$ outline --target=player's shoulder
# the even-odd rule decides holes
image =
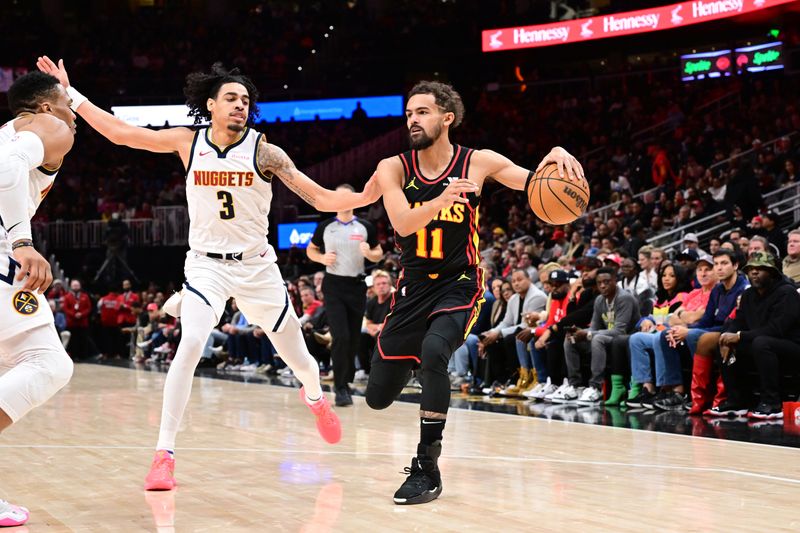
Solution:
[[[34,113],[21,116],[13,120],[14,128],[17,132],[29,130],[42,134],[48,134],[69,133],[69,127],[66,122],[48,113]]]

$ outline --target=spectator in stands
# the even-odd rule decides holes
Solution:
[[[800,229],[795,229],[788,233],[787,238],[786,255],[783,260],[783,273],[797,284],[800,284]]]
[[[60,308],[60,304],[54,299],[48,299],[48,303],[54,316],[54,324],[61,340],[62,344],[65,349],[68,345],[71,333],[67,329],[67,325],[66,316]]]
[[[648,283],[651,289],[657,288],[658,284],[658,271],[654,270],[652,266],[652,254],[653,246],[645,245],[638,250],[638,263],[641,271]]]
[[[696,251],[698,255],[707,253],[699,247],[699,239],[695,233],[690,232],[684,235],[683,240],[683,244],[684,248]]]
[[[117,292],[112,288],[110,291],[99,299],[97,305],[99,313],[99,334],[97,338],[101,360],[105,360],[111,357],[116,357],[120,355],[121,334],[118,320],[120,311],[121,301]]]
[[[527,275],[529,279],[535,281],[539,279],[539,275],[537,267],[533,265],[533,259],[531,253],[527,252],[523,252],[519,257],[517,268],[525,270]],[[509,275],[513,274],[513,269],[512,271]]]
[[[721,244],[721,240],[718,238],[711,238],[709,242],[709,255],[713,256],[719,249]]]
[[[695,322],[685,325],[672,326],[667,337],[668,342],[673,348],[684,342],[693,356],[691,392],[692,405],[689,414],[701,414],[710,401],[710,388],[714,353],[724,322],[734,310],[739,296],[748,285],[746,277],[738,272],[739,259],[735,253],[722,248],[713,257],[715,274],[718,282],[711,292],[708,303],[702,316]],[[722,380],[718,379],[717,394],[714,404],[719,405],[725,396]]]
[[[118,323],[120,327],[130,327],[136,323],[136,317],[133,311],[133,304],[140,301],[140,297],[136,292],[132,290],[132,284],[130,280],[126,279],[122,281],[122,292],[119,296],[120,304],[118,318]]]
[[[71,336],[68,351],[73,360],[80,360],[88,357],[89,345],[89,319],[92,308],[92,304],[89,295],[82,290],[81,282],[77,279],[73,279],[70,284],[70,291],[64,295],[63,304],[63,309],[67,319],[67,329],[71,332]]]
[[[244,368],[251,365],[250,359],[253,353],[253,343],[249,341],[256,326],[249,323],[246,317],[238,308],[235,299],[231,299],[230,304],[232,315],[230,322],[222,325],[221,331],[228,335],[227,341],[228,363],[223,367],[227,370],[255,370],[256,367],[250,368]]]
[[[302,308],[303,312],[300,320],[301,326],[310,321],[317,309],[322,306],[322,302],[316,296],[315,290],[307,283],[300,290],[300,297],[302,304]]]
[[[650,285],[646,275],[640,271],[638,263],[631,257],[627,257],[621,261],[619,288],[628,292],[636,298],[641,313],[649,314],[652,309],[652,300],[654,292]]]
[[[634,328],[640,317],[637,301],[633,295],[617,287],[617,272],[612,268],[602,268],[597,271],[596,281],[600,294],[595,300],[590,328],[568,333],[564,345],[569,385],[560,392],[554,393],[552,400],[557,403],[571,402],[577,400],[580,405],[597,405],[601,402],[607,356],[615,337],[629,334]],[[580,358],[584,354],[589,354],[591,358],[591,375],[588,385],[579,398],[577,388],[581,381]]]
[[[727,323],[719,340],[720,351],[722,359],[722,372],[729,399],[718,407],[719,414],[747,415],[752,418],[770,419],[783,417],[780,389],[780,371],[781,363],[795,362],[800,356],[800,296],[792,283],[785,278],[778,267],[777,259],[770,253],[754,252],[744,268],[752,286],[743,292],[740,304],[734,318]],[[760,382],[760,399],[757,407],[748,412],[749,394],[747,380],[747,375],[754,362],[758,371]]]
[[[51,285],[51,287],[47,290],[46,295],[47,299],[55,300],[60,303],[66,293],[64,286],[64,282],[60,279],[54,279]]]
[[[665,252],[660,248],[656,248],[654,247],[651,251],[651,268],[655,269],[657,272],[660,271],[663,262],[665,258]]]
[[[582,257],[587,247],[582,235],[581,232],[573,229],[568,246],[562,255],[570,259],[576,259]]]
[[[756,235],[750,238],[746,250],[746,257],[748,257],[752,254],[756,252],[767,252],[769,248],[769,243],[765,237],[758,235]]]
[[[657,399],[662,399],[674,386],[682,383],[679,371],[677,382],[674,376],[667,376],[658,363],[663,362],[661,335],[669,324],[669,315],[682,307],[690,289],[690,273],[680,265],[665,264],[660,273],[653,313],[642,318],[637,325],[639,331],[630,336],[628,343],[630,356],[631,380],[631,391],[629,395],[628,406],[653,408],[653,403],[657,398],[656,387],[663,387],[664,394]],[[612,391],[605,405],[619,405],[626,390],[624,386],[622,365],[616,361],[611,370],[616,366],[616,372],[612,374]],[[657,363],[654,381],[650,363],[651,352]],[[701,263],[707,272],[711,267],[706,263]]]
[[[389,273],[382,270],[374,270],[368,280],[371,281],[375,296],[369,299],[366,305],[359,352],[360,369],[356,372],[355,381],[366,381],[370,370],[370,359],[373,353],[377,337],[382,329],[385,318],[391,307],[392,283]]]
[[[499,324],[486,331],[481,339],[484,349],[501,339],[504,340],[503,360],[499,367],[497,374],[504,378],[512,374],[510,370],[518,361],[516,346],[516,334],[525,327],[524,314],[533,312],[540,313],[544,311],[547,299],[546,295],[532,284],[526,270],[521,268],[513,271],[511,281],[514,292],[508,303],[505,315]],[[525,388],[535,376],[532,376],[530,370],[520,366],[516,388]]]
[[[500,290],[502,283],[502,279],[494,278],[485,289],[484,294],[485,301],[476,320],[463,345],[456,349],[451,359],[452,365],[448,369],[451,374],[451,385],[458,387],[467,383],[467,376],[470,365],[472,370],[472,385],[475,389],[480,386],[479,371],[478,365],[479,361],[478,353],[479,335],[492,327],[491,321],[491,312],[495,302],[500,296]]]
[[[786,248],[786,237],[778,225],[780,222],[780,217],[776,212],[770,211],[762,215],[763,236],[767,239],[768,243],[777,247],[778,254]]]

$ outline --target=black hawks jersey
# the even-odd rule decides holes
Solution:
[[[402,237],[396,234],[395,239],[401,251],[401,264],[405,276],[426,277],[433,279],[461,273],[479,264],[478,209],[480,197],[470,192],[467,204],[457,203],[443,210],[423,228],[412,235]],[[453,144],[453,157],[447,168],[440,176],[433,178],[423,176],[420,170],[417,150],[410,150],[399,155],[404,167],[403,191],[409,204],[412,209],[439,196],[452,180],[466,179],[471,156],[474,150]]]

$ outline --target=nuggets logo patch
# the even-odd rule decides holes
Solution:
[[[38,311],[39,303],[35,295],[27,291],[19,291],[14,296],[12,302],[15,310],[22,315],[30,315]]]

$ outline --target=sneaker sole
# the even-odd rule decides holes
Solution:
[[[173,481],[169,482],[164,481],[151,483],[152,484],[145,483],[144,488],[147,491],[168,491],[173,489],[177,486],[177,482]]]
[[[748,415],[749,418],[760,420],[776,420],[783,419],[783,412],[778,413],[766,414],[762,414],[749,412]]]
[[[435,490],[431,491],[427,491],[420,495],[415,497],[406,499],[398,498],[393,498],[394,503],[398,505],[410,505],[427,503],[432,501],[438,498],[442,491],[441,483]]]

